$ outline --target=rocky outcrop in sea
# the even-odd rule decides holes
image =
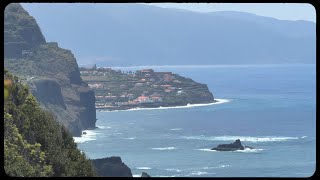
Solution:
[[[93,165],[97,175],[101,177],[133,177],[130,169],[127,165],[122,162],[121,158],[116,156],[111,156],[113,157],[109,157],[100,159],[93,159],[91,160],[92,164]]]
[[[240,139],[238,139],[234,142],[229,144],[220,144],[216,147],[211,149],[211,150],[222,151],[229,151],[244,150],[245,148],[254,149],[253,147],[247,146],[243,146],[241,143]]]

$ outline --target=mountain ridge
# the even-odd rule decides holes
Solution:
[[[170,9],[140,4],[101,4],[97,5],[91,4],[87,7],[82,4],[68,5],[63,4],[53,5],[41,4],[41,8],[37,8],[36,4],[24,4],[38,21],[49,39],[59,40],[61,46],[69,48],[77,54],[78,64],[96,64],[100,66],[127,66],[150,65],[175,65],[180,64],[187,65],[196,63],[200,65],[217,64],[261,64],[284,63],[315,63],[315,23],[307,21],[293,21],[283,20],[243,13],[240,14],[251,17],[246,18],[235,15],[228,15],[224,12],[206,13],[196,13],[188,11],[177,11]],[[76,17],[80,17],[88,25],[86,29],[81,28],[82,23],[76,22]],[[71,28],[67,29],[63,28],[66,23],[73,24]],[[53,15],[58,9],[62,12],[58,15]],[[55,22],[45,22],[55,17]],[[80,44],[90,44],[90,47],[82,45]],[[60,30],[53,27],[61,27]]]

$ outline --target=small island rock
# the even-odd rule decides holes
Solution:
[[[244,150],[246,148],[254,149],[253,147],[247,146],[242,146],[242,145],[239,139],[238,138],[235,142],[228,144],[220,144],[216,147],[211,149],[211,150],[224,151],[229,151]]]

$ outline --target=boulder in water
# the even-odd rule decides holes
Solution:
[[[211,149],[211,150],[224,151],[229,151],[244,150],[246,148],[254,149],[253,147],[247,146],[242,146],[242,145],[239,139],[238,138],[235,142],[228,144],[220,144],[216,147]]]

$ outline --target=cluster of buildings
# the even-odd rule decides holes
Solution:
[[[128,77],[133,77],[134,81],[123,82],[107,82],[109,85],[102,82],[92,82],[88,83],[88,86],[93,89],[100,91],[105,89],[107,91],[114,86],[120,88],[121,92],[116,95],[111,94],[111,92],[108,93],[100,93],[96,95],[96,108],[105,108],[119,106],[127,106],[143,104],[148,103],[153,103],[162,102],[164,96],[168,93],[175,93],[178,95],[182,94],[183,92],[182,88],[178,88],[181,81],[175,79],[175,75],[171,72],[155,72],[151,69],[141,69],[143,70],[138,70],[134,73],[131,72],[127,73]],[[100,68],[93,67],[95,68],[81,68],[81,75],[91,75],[106,76],[107,73],[118,73],[118,72],[109,68],[103,68],[103,71],[100,71]],[[135,89],[132,92],[137,91],[143,90],[140,95],[136,94],[131,94],[131,90],[127,88],[131,86]],[[156,92],[152,93],[153,89],[150,93],[149,90],[151,86]],[[113,74],[117,79],[118,75]],[[147,87],[146,91],[143,87]],[[129,83],[133,82],[133,84]],[[110,83],[112,83],[111,87]]]
[[[148,96],[142,95],[132,100],[122,102],[114,101],[116,102],[104,101],[106,102],[101,101],[96,103],[96,107],[99,108],[112,108],[116,105],[117,106],[134,105],[144,104],[145,103],[149,103],[162,102],[162,97],[161,97],[158,95],[152,95]],[[97,98],[101,100],[104,99],[113,100],[117,99],[117,96],[96,96],[96,100]]]
[[[162,101],[162,97],[161,97],[158,95],[154,95],[148,96],[142,95],[140,96],[135,99],[131,101],[129,101],[129,103],[134,104],[144,103],[148,103],[161,102]]]

